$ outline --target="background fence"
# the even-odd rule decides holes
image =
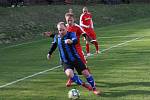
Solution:
[[[100,3],[109,4],[113,4],[128,3],[150,3],[150,0],[23,0],[25,5],[32,5],[41,4],[39,5],[46,4],[89,4],[94,3],[96,4]],[[20,1],[18,0],[0,0],[0,6],[10,6],[11,5],[11,1]]]

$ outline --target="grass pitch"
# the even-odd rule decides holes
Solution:
[[[58,52],[57,50],[49,62],[46,58],[47,52],[49,48],[50,39],[45,39],[34,42],[23,44],[18,45],[10,47],[0,48],[0,100],[68,100],[67,95],[68,91],[72,88],[78,88],[81,94],[80,100],[149,100],[150,98],[150,52],[150,19],[142,19],[136,21],[109,26],[108,27],[96,28],[97,35],[100,46],[102,52],[101,54],[92,56],[88,58],[88,64],[95,78],[97,87],[103,91],[102,96],[98,97],[91,92],[89,92],[83,88],[78,86],[74,85],[70,88],[65,88],[66,79],[67,79],[62,70],[62,68],[58,68],[38,75],[34,75],[33,74],[58,66],[59,62]],[[91,46],[91,51],[93,54],[95,50],[94,46]],[[24,78],[29,76],[33,75],[33,76],[29,78]],[[4,85],[11,83],[10,85],[6,86]],[[83,46],[84,48],[84,44],[82,41]],[[80,77],[84,80],[82,76]]]

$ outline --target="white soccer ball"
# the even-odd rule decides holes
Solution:
[[[68,98],[74,100],[79,99],[80,95],[79,90],[75,89],[71,89],[68,93]]]

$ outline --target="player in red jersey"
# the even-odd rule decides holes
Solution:
[[[85,32],[78,24],[74,23],[74,17],[73,13],[67,13],[66,12],[65,17],[67,23],[66,26],[68,31],[71,32],[75,32],[78,40],[77,44],[75,46],[78,53],[80,57],[84,64],[88,63],[87,62],[83,52],[82,47],[80,44],[80,37],[83,35],[90,43],[90,38],[87,36]],[[69,79],[66,84],[66,86],[71,86],[71,83],[73,83],[69,80],[71,79]],[[88,67],[87,69],[89,70]]]
[[[74,23],[74,17],[73,13],[67,13],[66,12],[65,17],[67,24],[66,23],[67,31],[70,32],[75,32],[77,37],[78,42],[77,43],[75,46],[76,49],[78,54],[80,57],[83,63],[86,65],[86,59],[83,53],[81,44],[80,43],[80,37],[83,35],[89,43],[91,39],[88,37],[88,34],[87,36],[85,32],[78,24]],[[66,84],[66,86],[69,86],[67,87],[71,86],[72,83],[73,82],[69,79]],[[93,90],[94,94],[99,94],[100,92],[96,90]],[[85,75],[87,74],[86,71],[83,75],[86,77]],[[88,66],[87,68],[87,72],[89,72]]]
[[[96,34],[94,30],[92,18],[92,16],[90,12],[88,12],[88,10],[85,6],[83,9],[83,12],[80,17],[80,25],[88,35],[88,37],[89,35],[91,39],[92,37],[92,41],[95,46],[96,50],[96,53],[100,53],[98,43],[96,39]],[[89,44],[90,43],[86,42],[86,50],[87,56],[90,56],[90,51]]]
[[[83,34],[84,37],[86,34],[85,32],[78,24],[74,23],[74,18],[72,13],[66,13],[65,16],[67,24],[66,25],[68,31],[71,32],[75,32],[78,40],[78,42],[75,46],[79,55],[80,55],[80,57],[84,63],[85,65],[86,63],[86,59],[83,53],[82,46],[80,44],[80,38]]]

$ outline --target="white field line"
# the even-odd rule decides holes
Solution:
[[[15,47],[28,44],[35,43],[45,40],[47,39],[41,39],[43,40],[39,40],[30,42],[22,43],[18,44],[5,47],[1,48],[2,49],[6,49]],[[125,38],[130,37],[136,37],[134,36],[109,36],[107,37],[96,37],[99,38],[122,38],[127,37]]]
[[[49,71],[51,71],[60,67],[62,66],[60,65],[55,67],[39,72],[34,74],[33,74],[23,78],[19,79],[15,81],[13,81],[4,85],[1,85],[0,88],[5,88],[3,87],[9,86],[24,80],[30,78],[31,78],[38,75],[45,73]],[[127,41],[124,42],[113,46],[108,48],[101,51],[101,53],[116,47],[126,44],[130,42],[136,41],[137,40],[142,38],[144,37],[140,37],[138,38],[137,38]],[[94,55],[96,54],[91,54]]]
[[[60,67],[62,66],[60,65],[55,67],[39,72],[34,74],[33,74],[23,78],[19,79],[15,81],[13,81],[4,85],[1,85],[0,88],[2,88],[16,83],[24,80],[38,75],[45,73],[49,71],[51,71]]]
[[[101,51],[102,52],[104,52],[113,48],[126,44],[130,42],[132,42],[140,39],[144,37],[143,35],[142,37],[140,37],[127,41],[124,42],[110,47]]]
[[[110,47],[106,49],[101,50],[101,54],[102,53],[116,47],[121,46],[130,42],[132,42],[140,39],[144,37],[143,35],[143,37],[139,37],[131,40],[120,43],[116,45]],[[91,55],[91,56],[96,55],[98,54],[94,53],[92,54]],[[87,57],[87,56],[86,55],[86,57]]]

